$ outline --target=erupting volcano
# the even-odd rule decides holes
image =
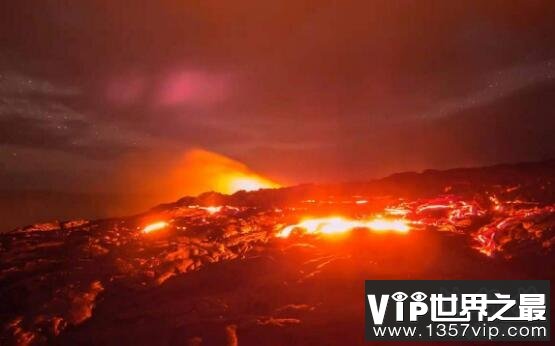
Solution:
[[[363,344],[362,320],[364,306],[361,299],[364,279],[553,279],[555,231],[555,161],[538,163],[400,174],[369,182],[328,185],[311,185],[238,192],[228,195],[212,192],[158,206],[140,215],[102,220],[77,220],[39,224],[18,229],[1,235],[0,293],[1,301],[2,344],[104,344],[257,345],[262,339],[266,345],[303,344]],[[240,187],[251,189],[250,181]]]

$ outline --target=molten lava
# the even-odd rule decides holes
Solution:
[[[375,218],[368,220],[362,220],[348,219],[339,216],[335,217],[311,218],[303,220],[296,224],[287,226],[277,233],[276,237],[285,238],[289,237],[295,229],[307,234],[322,234],[326,235],[337,234],[341,234],[358,228],[362,228],[377,232],[388,232],[407,233],[410,229],[408,222],[402,219],[393,219]]]
[[[143,228],[142,232],[146,234],[160,230],[165,228],[169,225],[167,222],[163,221],[159,221],[148,225]]]
[[[212,215],[217,213],[221,211],[222,207],[223,206],[209,206],[207,207],[200,207],[200,209],[202,209],[206,211],[207,212]]]
[[[355,294],[364,280],[399,279],[498,279],[541,278],[554,281],[555,242],[555,161],[541,169],[536,165],[456,171],[401,175],[370,183],[296,187],[231,195],[208,194],[159,205],[144,213],[129,217],[98,220],[55,221],[23,227],[0,234],[0,296],[3,304],[0,319],[0,345],[45,344],[111,344],[155,343],[160,340],[170,340],[172,344],[222,344],[227,336],[228,344],[237,344],[237,334],[242,338],[241,345],[256,345],[267,339],[271,345],[294,344],[309,340],[316,344],[360,344],[361,299]],[[214,176],[226,183],[250,175],[230,162],[227,168],[212,164],[215,154],[197,153],[199,161],[171,184],[177,194],[181,184],[211,183]],[[243,188],[251,183],[239,180]],[[326,338],[314,339],[321,332]]]

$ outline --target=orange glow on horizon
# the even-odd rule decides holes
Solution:
[[[142,195],[146,197],[143,202],[129,199],[130,203],[141,205],[140,211],[152,205],[179,199],[185,196],[196,196],[208,192],[215,192],[225,194],[232,194],[241,190],[251,191],[261,189],[280,188],[281,184],[253,170],[243,163],[220,154],[202,149],[190,149],[179,155],[171,152],[165,153],[151,153],[142,156],[133,154],[126,158],[117,176],[119,187],[129,194]]]
[[[223,174],[215,180],[216,191],[231,194],[241,190],[248,191],[255,191],[260,189],[275,188],[281,187],[280,185],[270,180],[254,174],[246,173],[231,173],[229,174]]]
[[[169,225],[167,222],[163,221],[159,221],[148,225],[143,228],[142,232],[146,234],[160,230],[165,228]]]
[[[222,155],[201,149],[195,149],[187,152],[184,160],[174,173],[173,181],[181,184],[181,195],[196,194],[211,191],[227,194],[231,194],[241,190],[251,191],[268,188],[277,188],[281,185],[254,172],[244,164]]]
[[[391,219],[375,218],[368,220],[358,220],[348,219],[338,216],[333,217],[313,218],[305,219],[296,224],[287,226],[277,233],[276,237],[285,238],[289,237],[293,230],[298,229],[307,234],[321,234],[328,235],[345,233],[357,228],[364,228],[376,232],[387,232],[406,233],[411,229],[406,220],[400,219]]]
[[[266,179],[252,175],[254,176],[234,177],[227,178],[229,179],[229,186],[231,191],[241,191],[239,190],[252,191],[257,190],[265,188],[271,188],[280,186],[274,183],[273,183]]]

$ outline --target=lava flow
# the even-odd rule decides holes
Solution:
[[[166,228],[168,225],[168,223],[164,221],[157,221],[159,222],[152,223],[148,225],[143,228],[143,233],[149,233],[153,232]]]
[[[347,219],[343,217],[335,216],[337,217],[312,218],[308,218],[296,224],[287,226],[277,233],[277,237],[285,238],[289,237],[294,230],[299,230],[304,233],[309,234],[323,234],[328,235],[345,233],[354,229],[368,229],[377,232],[385,232],[390,231],[402,233],[408,232],[410,228],[406,220],[399,219],[394,220],[379,218],[375,218],[368,220],[357,220]]]
[[[365,183],[336,186],[302,186],[231,194],[207,193],[162,205],[136,216],[103,220],[56,221],[24,227],[0,235],[0,298],[3,303],[0,313],[0,344],[88,344],[93,337],[97,344],[223,344],[231,338],[249,346],[265,339],[268,345],[299,344],[363,344],[359,336],[364,306],[359,289],[367,279],[470,279],[553,278],[555,231],[555,162],[401,175]]]

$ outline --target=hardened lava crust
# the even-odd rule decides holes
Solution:
[[[295,345],[364,345],[364,279],[553,279],[555,231],[555,161],[524,164],[400,174],[364,183],[309,185],[224,195],[209,193],[158,206],[140,215],[113,219],[57,221],[20,228],[0,235],[0,345],[58,344],[63,345]]]

